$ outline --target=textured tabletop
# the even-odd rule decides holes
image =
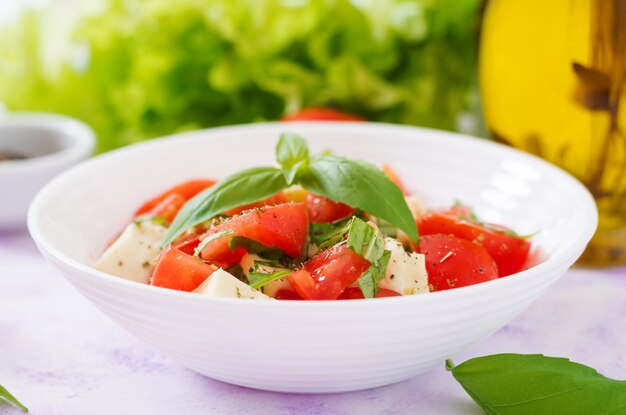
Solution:
[[[206,378],[178,365],[121,329],[78,294],[57,271],[45,262],[26,233],[0,233],[0,382],[28,406],[32,414],[58,415],[85,414],[316,414],[330,415],[351,414],[481,414],[478,408],[442,367],[405,382],[366,391],[328,395],[298,395],[262,392],[226,384]],[[503,352],[536,353],[566,357],[594,367],[609,377],[626,378],[626,267],[606,270],[572,270],[529,309],[496,334],[453,359],[459,363],[470,357]],[[0,414],[19,414],[16,410],[0,404]]]

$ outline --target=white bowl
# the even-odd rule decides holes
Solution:
[[[126,329],[189,368],[213,378],[253,388],[290,392],[337,392],[369,388],[404,380],[423,372],[498,330],[522,311],[560,277],[580,255],[596,228],[597,214],[594,202],[587,190],[568,174],[537,158],[495,143],[439,131],[371,123],[299,123],[295,124],[261,124],[200,131],[131,146],[87,161],[56,178],[37,196],[29,212],[29,229],[44,256],[64,273],[72,284],[99,308]],[[505,278],[468,287],[422,295],[358,301],[302,302],[262,302],[206,297],[134,283],[97,271],[91,267],[112,237],[127,223],[139,203],[177,182],[193,177],[223,177],[242,168],[273,163],[276,139],[282,131],[295,131],[308,139],[314,153],[328,148],[339,154],[392,165],[409,186],[431,206],[445,206],[457,198],[471,204],[487,220],[506,224],[523,233],[540,232],[533,240],[546,259],[532,268]]]
[[[71,118],[57,115],[37,113],[15,113],[0,117],[0,151],[8,151],[29,157],[23,160],[7,161],[0,162],[0,194],[4,195],[0,204],[0,229],[25,227],[28,207],[35,195],[52,177],[89,156],[93,150],[95,141],[93,131],[83,123]]]

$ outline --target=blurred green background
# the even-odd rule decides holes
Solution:
[[[230,124],[273,120],[308,106],[331,106],[372,120],[417,125],[476,133],[480,129],[476,80],[476,49],[480,0],[468,0],[101,0],[77,2],[70,8],[53,3],[42,9],[27,11],[0,28],[0,100],[10,110],[52,111],[78,117],[94,127],[99,137],[99,151],[104,151],[137,141],[181,131]]]

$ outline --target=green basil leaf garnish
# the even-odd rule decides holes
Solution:
[[[4,400],[5,401],[12,405],[13,405],[18,408],[24,412],[28,413],[29,411],[26,406],[25,406],[12,395],[6,388],[1,385],[0,386],[0,401]]]
[[[282,166],[286,181],[289,186],[293,184],[300,169],[305,167],[309,158],[309,151],[308,146],[305,140],[296,134],[286,132],[281,135],[276,146],[276,161]]]
[[[411,240],[417,241],[418,233],[415,221],[401,191],[382,171],[372,164],[364,161],[348,159],[332,155],[326,155],[314,158],[310,161],[306,169],[300,171],[297,179],[304,188],[315,194],[323,196],[333,201],[343,203],[362,210],[376,217],[380,217],[394,226],[403,230]]]
[[[179,212],[164,238],[162,246],[170,243],[184,231],[225,211],[239,206],[256,202],[276,194],[290,185],[296,183],[313,193],[367,212],[373,216],[378,217],[403,230],[413,241],[417,241],[418,233],[416,224],[400,189],[379,169],[370,163],[339,157],[326,153],[310,159],[306,141],[295,134],[285,133],[280,138],[276,148],[276,156],[282,168],[270,167],[260,167],[248,169],[227,177],[188,201]]]
[[[282,170],[274,167],[256,167],[239,172],[221,180],[213,186],[205,190],[188,201],[178,213],[165,236],[162,246],[169,244],[184,231],[196,225],[212,218],[222,212],[243,205],[253,203],[274,195],[284,189],[287,185]]]
[[[564,358],[547,357],[542,355],[498,354],[471,359],[457,366],[448,361],[446,367],[476,403],[489,415],[555,415],[559,414],[576,415],[614,415],[626,413],[626,381],[613,380],[598,373],[595,369],[576,363]]]

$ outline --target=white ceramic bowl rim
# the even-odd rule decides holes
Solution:
[[[25,127],[39,127],[58,134],[63,134],[68,142],[61,150],[22,160],[12,160],[0,162],[0,172],[16,172],[37,169],[43,169],[58,165],[72,164],[89,156],[95,147],[95,134],[89,126],[79,120],[66,116],[49,113],[25,112],[15,112],[0,116],[0,126]]]
[[[357,134],[360,128],[379,129],[387,134],[393,130],[410,130],[417,134],[422,133],[431,134],[435,133],[448,139],[461,141],[472,140],[474,146],[481,146],[486,150],[493,150],[494,146],[499,147],[499,151],[511,154],[526,161],[559,178],[563,187],[567,187],[579,194],[579,204],[575,207],[581,211],[588,220],[580,224],[580,229],[572,229],[571,238],[567,238],[555,252],[541,263],[529,269],[510,276],[470,286],[421,295],[390,297],[378,299],[354,301],[244,301],[238,299],[195,295],[185,292],[141,284],[117,277],[97,270],[81,263],[60,252],[41,230],[39,222],[40,211],[45,208],[45,200],[55,193],[57,188],[68,176],[78,174],[86,165],[113,157],[119,152],[141,152],[144,146],[153,146],[174,140],[194,140],[203,132],[215,131],[239,133],[243,130],[289,130],[289,124],[281,123],[268,123],[231,126],[181,133],[163,138],[158,141],[148,141],[115,150],[69,169],[48,183],[35,198],[30,207],[28,214],[28,228],[33,238],[41,248],[72,267],[110,284],[118,284],[126,287],[130,290],[141,290],[146,294],[183,298],[188,301],[205,302],[235,303],[242,307],[275,307],[287,304],[298,307],[362,307],[383,306],[391,302],[423,302],[436,301],[443,296],[455,298],[478,296],[501,285],[523,284],[526,279],[540,278],[544,274],[555,268],[562,268],[566,263],[568,268],[578,258],[596,230],[598,217],[595,202],[588,190],[574,177],[555,166],[539,158],[504,145],[460,134],[423,128],[381,123],[347,122],[298,122],[297,125],[320,130],[327,129],[348,129]]]

